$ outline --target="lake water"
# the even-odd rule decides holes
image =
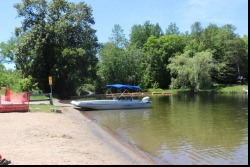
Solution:
[[[210,94],[193,96],[184,94],[179,95],[161,96],[150,96],[152,103],[152,108],[148,109],[124,110],[80,111],[85,115],[92,119],[118,137],[137,151],[142,154],[149,157],[158,164],[189,165],[248,165],[248,95],[244,94],[224,94],[214,95]]]

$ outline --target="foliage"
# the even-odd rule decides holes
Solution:
[[[224,83],[231,84],[235,83],[238,76],[245,75],[243,72],[246,71],[246,68],[249,68],[245,66],[244,63],[246,60],[246,53],[244,47],[244,42],[242,39],[238,38],[233,38],[235,39],[225,41],[224,46],[225,44],[223,61],[220,62],[222,68],[220,69],[220,73],[218,73],[218,78],[220,81],[220,83]]]
[[[19,17],[23,18],[21,27],[17,27],[15,30],[16,37],[12,37],[7,43],[0,43],[0,85],[11,87],[18,91],[28,90],[34,92],[49,92],[48,76],[53,76],[53,92],[61,98],[83,93],[82,92],[94,91],[97,93],[103,93],[107,83],[119,83],[135,85],[140,85],[143,91],[149,88],[154,88],[154,90],[173,88],[189,89],[193,92],[208,88],[214,83],[225,84],[231,84],[235,83],[238,76],[242,76],[248,80],[248,35],[241,37],[235,33],[236,27],[230,24],[219,27],[215,24],[209,24],[207,27],[203,28],[200,22],[195,22],[191,27],[191,32],[181,33],[175,23],[170,23],[164,34],[159,24],[152,24],[148,20],[142,25],[134,25],[131,29],[130,39],[126,39],[123,30],[120,25],[115,24],[109,42],[102,44],[98,44],[95,30],[91,27],[94,23],[94,19],[92,16],[92,8],[83,2],[77,4],[63,0],[23,0],[15,5]],[[13,71],[6,70],[2,63],[14,61],[17,70]]]
[[[21,76],[19,72],[19,71],[4,70],[0,70],[0,83],[1,87],[7,87],[11,88],[16,87],[15,84],[19,81],[17,80],[21,79]]]
[[[153,89],[157,89],[159,87],[159,83],[158,82],[154,82],[153,85]]]
[[[218,63],[219,70],[213,72],[212,76],[215,82],[222,83],[234,83],[239,75],[248,76],[248,71],[247,73],[248,66],[246,62],[248,56],[246,50],[244,49],[245,43],[238,35],[234,33],[235,29],[236,29],[233,25],[229,24],[223,25],[225,26],[219,27],[214,24],[210,24],[207,28],[203,29],[200,22],[195,22],[191,28],[192,30],[190,35],[188,38],[189,40],[185,49],[187,51],[192,51],[193,53],[200,52],[208,50],[214,55],[214,58]]]
[[[104,44],[103,48],[102,49],[99,53],[100,59],[100,61],[98,65],[98,74],[102,79],[104,84],[113,83],[119,83],[137,85],[141,80],[141,74],[143,66],[143,57],[141,56],[141,52],[133,45],[127,45],[127,41],[124,34],[122,29],[119,25],[115,25],[113,30],[112,33],[112,38],[110,38],[110,42]]]
[[[145,25],[136,25],[132,26],[131,30],[130,39],[131,44],[136,46],[137,48],[142,49],[144,44],[147,42],[148,38],[152,35],[158,38],[164,35],[162,30],[158,23],[155,25],[150,23],[150,21],[147,21],[143,24]]]
[[[94,24],[94,20],[92,16],[92,8],[83,2],[76,4],[67,2],[66,0],[53,0],[48,2],[45,0],[23,0],[22,3],[17,3],[15,7],[18,13],[18,16],[23,18],[22,27],[16,29],[16,33],[18,36],[20,41],[17,45],[15,51],[15,62],[18,69],[22,70],[25,77],[31,75],[35,82],[38,82],[38,87],[44,91],[48,92],[50,88],[48,84],[48,76],[53,76],[53,80],[54,92],[61,97],[67,97],[75,92],[78,87],[94,78],[96,73],[95,68],[98,60],[95,55],[98,47],[97,38],[95,34],[95,30],[90,27]]]
[[[170,62],[172,62],[167,66],[171,71],[172,78],[171,81],[171,86],[169,87],[173,88],[171,89],[178,88],[184,89],[189,88],[192,93],[203,88],[210,87],[212,83],[211,72],[211,70],[215,68],[215,62],[213,59],[213,55],[209,52],[199,52],[193,55],[189,52],[185,52],[184,54],[170,58]]]
[[[30,76],[26,77],[28,78],[20,79],[18,82],[19,90],[23,92],[28,91],[30,93],[41,93],[41,92],[37,86],[39,84],[37,83],[32,82],[32,77]]]
[[[85,84],[82,86],[78,87],[77,91],[76,91],[78,96],[83,95],[85,95],[89,93],[90,92],[95,92],[95,88],[94,85],[89,84]]]
[[[169,58],[173,57],[177,53],[182,53],[185,46],[184,40],[184,36],[172,35],[167,35],[159,38],[157,38],[153,36],[149,37],[147,42],[144,46],[144,50],[147,54],[147,58],[149,65],[149,73],[151,80],[150,86],[152,87],[152,84],[155,82],[159,83],[159,87],[164,88],[164,89],[169,87],[171,81],[170,80],[171,78],[170,73],[167,68],[166,68],[169,63]]]
[[[2,62],[8,63],[13,62],[14,58],[14,50],[16,45],[18,41],[18,39],[13,37],[9,40],[8,40],[7,44],[3,43],[4,42],[0,43],[0,64],[1,62],[4,63]]]
[[[243,88],[248,89],[248,85],[238,85],[234,84],[230,85],[226,84],[228,85],[222,84],[218,84],[214,85],[214,86],[212,90],[218,92],[228,93],[232,93],[235,92],[233,93],[240,92],[245,93],[243,90]]]
[[[27,91],[31,93],[36,93],[40,92],[40,91],[37,86],[37,83],[35,83],[31,80],[33,80],[31,76],[26,77],[28,78],[23,78],[20,71],[16,70],[15,71],[7,70],[0,70],[0,86],[2,87],[6,87],[11,88],[12,91],[17,92],[22,92]]]
[[[175,35],[173,34],[179,35],[180,33],[179,29],[176,25],[176,23],[170,23],[170,24],[166,30],[166,33],[164,34],[169,35]]]

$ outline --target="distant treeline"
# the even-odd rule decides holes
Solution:
[[[70,3],[65,0],[54,0],[50,1],[42,0],[36,0],[30,1],[24,0],[20,3],[14,4],[19,17],[23,18],[21,27],[15,28],[15,37],[13,37],[6,43],[1,43],[0,48],[0,64],[9,61],[15,63],[16,70],[12,71],[6,70],[3,65],[0,65],[0,85],[4,86],[13,87],[21,91],[42,92],[49,92],[50,88],[48,82],[48,77],[53,76],[53,93],[61,98],[66,98],[73,95],[80,94],[85,91],[94,91],[98,93],[103,93],[105,89],[106,84],[116,83],[140,85],[143,90],[150,88],[175,89],[189,89],[193,92],[202,89],[211,87],[214,83],[231,84],[235,84],[239,75],[248,80],[248,35],[241,37],[235,33],[236,27],[230,24],[219,27],[215,24],[211,24],[203,28],[200,22],[195,22],[191,27],[191,31],[181,32],[175,23],[171,23],[164,31],[159,24],[153,24],[147,21],[142,25],[135,25],[131,27],[131,33],[127,40],[120,25],[114,25],[109,42],[105,43],[98,43],[96,32],[91,26],[95,23],[92,13],[92,8],[84,2],[76,3]]]

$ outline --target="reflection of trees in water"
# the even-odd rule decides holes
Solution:
[[[144,110],[125,110],[117,111],[117,110],[106,112],[104,117],[101,119],[101,123],[112,129],[130,143],[135,144],[139,148],[153,155],[163,156],[165,150],[173,154],[177,153],[192,152],[198,151],[213,157],[213,154],[227,156],[231,156],[231,152],[237,152],[238,147],[245,147],[241,144],[248,144],[248,103],[245,97],[229,95],[206,95],[202,96],[176,95],[170,96],[155,96],[151,97],[153,104],[153,108]]]
[[[248,131],[242,132],[243,129],[248,129],[248,119],[243,111],[242,111],[237,107],[243,104],[238,97],[217,95],[213,96],[199,96],[191,97],[187,95],[182,95],[178,96],[170,96],[164,105],[154,105],[154,113],[151,115],[156,117],[151,119],[157,121],[151,128],[153,128],[150,132],[154,133],[148,136],[163,136],[156,139],[161,140],[169,147],[175,148],[179,145],[181,146],[183,142],[192,144],[193,147],[217,147],[219,146],[228,149],[232,148],[235,146],[239,146],[242,140]],[[163,134],[156,134],[158,128],[162,129],[162,125],[167,130],[160,132]]]

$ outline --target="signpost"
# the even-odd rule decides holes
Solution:
[[[52,76],[49,76],[49,85],[52,85]]]
[[[49,76],[49,84],[51,89],[50,98],[50,104],[53,105],[52,94],[52,76]]]

